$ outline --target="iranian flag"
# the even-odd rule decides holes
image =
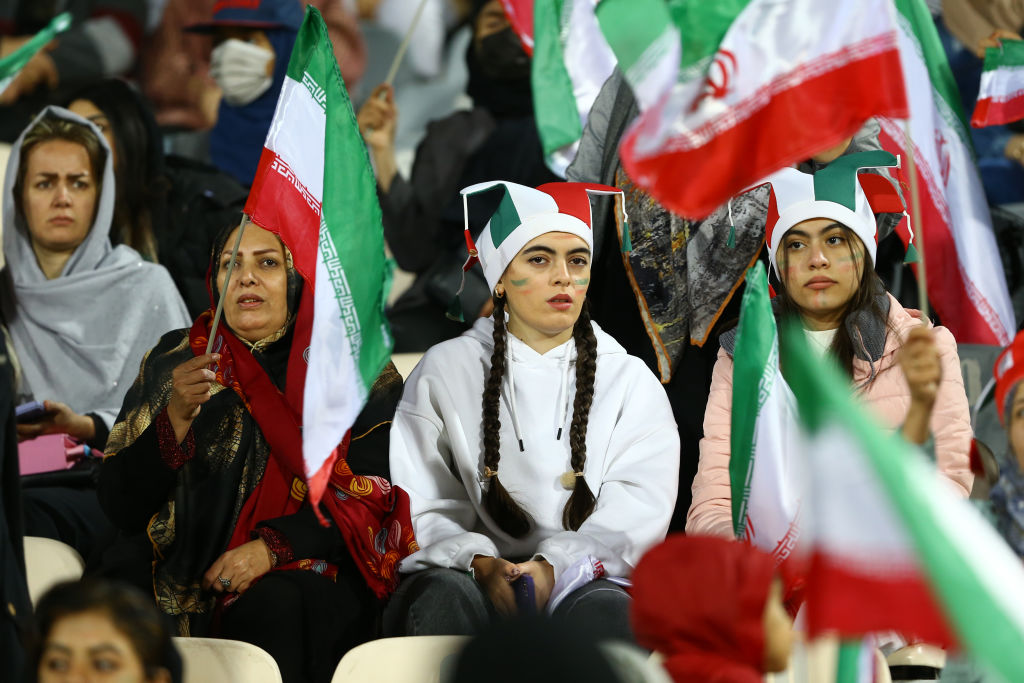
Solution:
[[[382,225],[374,177],[321,15],[310,6],[300,28],[245,212],[259,225],[278,234],[291,251],[296,268],[314,292],[313,318],[303,403],[303,453],[313,508],[325,489],[338,446],[365,404],[370,388],[389,359],[392,341],[382,309],[390,276],[385,257]]]
[[[910,150],[906,143],[904,122],[880,116],[882,147],[895,154],[914,156],[922,210],[920,225],[914,225],[923,238],[928,298],[945,326],[951,330],[958,342],[1006,346],[1017,327],[985,196],[975,163],[970,139],[956,86],[931,16],[924,0],[896,0],[902,66],[910,104]],[[909,200],[908,179],[901,178],[904,193]]]
[[[853,135],[867,118],[877,115],[906,116],[906,101],[900,66],[896,26],[891,0],[786,0],[679,0],[666,7],[682,41],[681,51],[659,42],[638,41],[638,29],[661,37],[668,33],[665,4],[659,0],[603,0],[596,10],[602,29],[628,80],[638,91],[655,73],[676,68],[677,77],[669,89],[652,98],[636,93],[643,113],[623,138],[619,152],[625,171],[664,206],[678,215],[702,219],[736,194],[783,166],[798,162]]]
[[[810,636],[832,630],[845,637],[891,630],[921,641],[960,648],[1001,674],[1008,681],[1024,681],[1024,569],[1020,560],[972,505],[961,498],[922,453],[894,434],[883,431],[849,393],[849,380],[831,363],[816,357],[809,349],[801,328],[784,329],[782,359],[807,437],[801,453],[807,476],[801,547],[809,556],[805,609]]]
[[[594,10],[598,0],[535,0],[533,9],[534,15],[533,55],[531,67],[531,77],[535,117],[547,163],[553,172],[562,177],[575,156],[589,112],[603,84],[611,74],[616,64],[615,56],[602,35]]]
[[[798,540],[802,482],[796,453],[799,434],[794,398],[779,369],[777,328],[771,305],[765,267],[758,261],[747,273],[734,352],[731,440],[730,474],[734,531],[736,536],[773,555],[779,565],[790,557]]]
[[[982,127],[1010,123],[1024,119],[1024,41],[1012,40],[1002,40],[1000,48],[987,48],[977,101],[971,121],[973,127]]]
[[[3,93],[33,56],[46,46],[60,33],[71,27],[72,19],[71,13],[63,12],[52,19],[49,24],[9,55],[0,60],[0,93]]]

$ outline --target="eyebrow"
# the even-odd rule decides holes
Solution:
[[[37,172],[34,177],[41,177],[47,179],[60,177],[60,173],[48,172]],[[65,174],[67,178],[74,179],[85,178],[89,177],[89,171]]]
[[[809,233],[803,230],[795,229],[791,229],[786,233],[785,237],[792,235],[807,238],[811,237]],[[834,222],[824,227],[818,232],[820,234],[835,228],[844,228],[845,226],[837,222]]]
[[[524,250],[523,254],[528,254],[536,252],[541,252],[552,255],[556,254],[555,250],[549,247],[541,245],[535,245],[537,246],[530,247]],[[589,256],[590,250],[586,247],[578,247],[566,252],[570,255],[581,253],[588,254]]]
[[[123,653],[120,649],[111,644],[104,643],[99,645],[89,648],[89,653],[93,655],[108,652],[121,656]]]
[[[47,643],[44,648],[44,651],[55,650],[59,651],[62,653],[71,654],[71,648],[67,646],[61,644],[55,643]]]
[[[251,252],[253,256],[257,256],[269,253],[281,253],[280,249],[270,248],[265,248],[267,249],[262,249]],[[224,250],[221,255],[222,259],[225,255],[226,256],[230,257],[230,250]],[[243,253],[240,249],[240,253]]]

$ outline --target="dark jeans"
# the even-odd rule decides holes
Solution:
[[[417,572],[404,578],[384,611],[384,636],[421,635],[475,635],[499,615],[483,589],[469,573],[452,569],[434,568]],[[602,579],[583,586],[567,596],[553,612],[552,618],[561,621],[577,632],[594,639],[617,639],[634,642],[629,620],[630,597],[621,587]]]

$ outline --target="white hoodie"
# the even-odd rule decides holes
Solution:
[[[575,342],[571,340],[541,355],[511,334],[507,336],[509,357],[499,406],[501,454],[499,465],[501,483],[535,522],[528,535],[518,540],[503,532],[483,508],[482,497],[488,483],[483,473],[482,398],[493,348],[491,319],[480,319],[466,334],[430,348],[408,380],[392,426],[390,453],[391,480],[409,493],[415,534],[421,549],[401,562],[403,573],[437,566],[468,570],[475,555],[500,557],[514,561],[543,558],[553,566],[556,581],[563,571],[589,555],[599,561],[610,576],[628,576],[645,550],[665,537],[678,490],[679,434],[664,389],[643,362],[629,354],[594,323],[598,354],[594,394],[588,426],[584,477],[598,500],[593,512],[576,532],[562,529],[562,512],[571,492],[561,487],[560,475],[572,469],[569,436],[575,390]],[[519,451],[517,431],[525,448]]]

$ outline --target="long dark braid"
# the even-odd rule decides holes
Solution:
[[[597,341],[592,328],[589,312],[589,302],[585,300],[579,317],[574,327],[573,334],[576,344],[577,357],[576,364],[576,385],[572,420],[569,433],[571,452],[571,465],[574,473],[583,474],[586,458],[586,438],[590,411],[593,399],[597,360]],[[563,527],[568,530],[577,530],[593,511],[596,501],[595,497],[583,476],[576,476],[573,490],[563,510]]]
[[[484,499],[484,507],[500,528],[513,537],[521,538],[530,531],[531,522],[524,510],[514,501],[497,476],[500,454],[500,421],[499,414],[501,387],[506,368],[506,353],[507,335],[505,321],[505,298],[494,296],[493,301],[493,349],[490,371],[483,394],[482,411],[485,476],[490,480]]]

